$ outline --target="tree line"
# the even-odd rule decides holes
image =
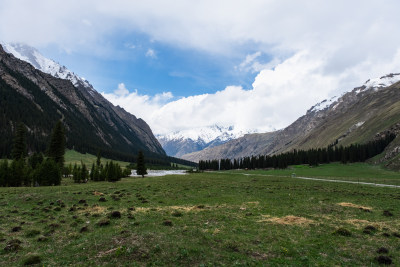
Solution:
[[[304,150],[294,150],[290,152],[283,153],[276,155],[263,155],[247,157],[236,159],[227,159],[199,161],[199,170],[220,170],[243,169],[260,169],[265,168],[284,169],[291,165],[308,164],[311,166],[316,166],[323,163],[338,162],[344,163],[363,162],[383,152],[387,146],[396,136],[393,134],[389,134],[380,139],[371,141],[364,144],[354,144],[345,147],[341,146],[338,147],[333,145],[323,148]]]
[[[10,164],[7,159],[3,160],[0,164],[0,186],[11,186],[15,187],[20,186],[56,185],[58,186],[61,182],[62,171],[64,163],[65,143],[65,136],[61,121],[58,121],[54,127],[52,132],[46,153],[47,157],[46,160],[42,153],[35,153],[27,158],[27,151],[26,140],[27,130],[23,123],[18,124],[13,144],[12,155],[12,160]]]
[[[64,166],[65,144],[65,134],[61,121],[58,121],[54,127],[45,153],[46,157],[41,153],[36,152],[27,157],[27,147],[26,143],[27,129],[23,123],[19,123],[16,130],[11,154],[12,158],[10,162],[6,159],[0,161],[0,186],[5,187],[32,186],[37,186],[60,185],[62,177],[71,177],[75,183],[80,183],[87,182],[89,179],[93,181],[108,181],[113,182],[118,181],[123,177],[129,176],[132,173],[130,167],[123,170],[119,164],[112,161],[106,163],[105,165],[101,164],[101,157],[99,151],[97,155],[96,165],[94,162],[90,171],[83,162],[78,166],[77,164]],[[142,152],[139,152],[138,159],[141,163],[137,173],[143,176],[147,174],[144,162],[144,156]]]

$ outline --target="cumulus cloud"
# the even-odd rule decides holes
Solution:
[[[243,61],[237,69],[258,73],[251,88],[229,86],[213,94],[196,95],[175,100],[170,92],[154,96],[141,95],[137,91],[131,92],[121,85],[115,93],[103,94],[109,99],[149,122],[157,133],[217,123],[226,124],[236,124],[246,128],[261,128],[265,130],[286,126],[318,101],[356,86],[369,78],[392,72],[398,72],[400,68],[400,37],[398,33],[400,3],[396,0],[378,1],[371,0],[305,1],[274,0],[268,1],[241,1],[220,0],[190,1],[186,0],[166,1],[159,0],[137,1],[115,0],[111,2],[95,0],[80,1],[76,0],[62,1],[63,8],[59,8],[60,1],[48,0],[28,1],[3,0],[0,11],[0,35],[3,41],[19,41],[34,45],[57,44],[69,52],[87,47],[86,53],[107,54],[107,44],[109,35],[119,31],[144,33],[152,40],[177,47],[230,57],[243,55]],[[265,54],[275,59],[268,63],[260,62],[260,57]],[[157,56],[154,50],[149,49],[145,55],[150,57]],[[248,54],[248,45],[257,53]]]
[[[325,64],[323,59],[316,59],[307,51],[301,51],[278,65],[272,70],[263,70],[257,76],[251,88],[247,90],[239,86],[229,86],[224,89],[213,94],[205,94],[186,97],[174,100],[171,93],[165,93],[152,97],[144,95],[139,95],[137,91],[121,95],[118,88],[113,94],[102,94],[113,103],[122,106],[130,112],[145,119],[156,133],[161,134],[179,130],[216,124],[227,126],[234,125],[239,129],[257,129],[261,131],[269,131],[286,126],[296,119],[298,115],[303,113],[319,100],[327,97],[332,90],[338,86],[338,81],[335,77],[322,74],[322,70]]]
[[[127,90],[124,83],[120,83],[118,86],[118,89],[114,91],[114,93],[116,96],[123,97],[129,94],[128,88]]]

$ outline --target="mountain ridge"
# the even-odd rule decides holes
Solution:
[[[167,154],[176,157],[180,157],[185,154],[202,150],[206,148],[220,145],[249,133],[253,132],[255,131],[246,131],[237,129],[233,126],[223,126],[214,125],[206,127],[200,127],[181,131],[177,131],[169,134],[161,135],[155,135],[163,147]]]
[[[69,80],[58,78],[37,69],[30,63],[23,61],[4,51],[0,45],[0,74],[2,85],[2,94],[16,102],[25,104],[24,109],[13,112],[18,114],[8,112],[15,107],[4,98],[2,104],[4,111],[2,122],[2,134],[9,137],[17,120],[21,120],[27,125],[31,135],[49,135],[49,126],[38,122],[40,127],[27,120],[28,117],[38,121],[43,120],[53,123],[56,118],[64,120],[67,133],[67,146],[74,146],[83,152],[87,151],[94,153],[101,147],[107,151],[111,151],[115,154],[135,154],[141,149],[156,157],[166,157],[165,152],[151,131],[150,127],[142,120],[128,113],[121,108],[114,106],[93,89],[89,83],[70,75],[70,79],[76,79],[76,86]],[[25,109],[40,117],[33,117]],[[3,148],[3,154],[11,148]],[[87,140],[80,140],[85,136]],[[52,101],[46,100],[47,97]],[[88,86],[92,88],[89,91]]]
[[[397,100],[400,100],[400,74],[394,73],[377,78],[369,80],[361,86],[355,88],[339,97],[335,97],[330,101],[325,100],[313,106],[303,115],[286,128],[274,132],[251,135],[246,135],[238,139],[232,140],[222,145],[189,154],[183,155],[182,158],[193,161],[226,158],[238,158],[255,155],[266,155],[277,154],[295,149],[304,149],[324,147],[336,142],[340,145],[348,145],[355,142],[363,142],[373,139],[375,135],[385,131],[395,125],[400,119],[400,112],[397,108]]]

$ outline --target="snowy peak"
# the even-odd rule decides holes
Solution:
[[[37,69],[43,72],[51,75],[57,78],[66,79],[71,81],[76,87],[81,85],[91,90],[94,90],[92,85],[85,79],[80,77],[65,67],[54,61],[43,56],[39,51],[34,48],[24,44],[16,43],[7,43],[2,45],[5,51],[12,54],[16,57],[31,64]]]
[[[360,93],[371,89],[377,91],[380,89],[388,87],[400,81],[400,73],[392,73],[387,75],[386,75],[379,78],[375,78],[367,80],[364,84],[360,87],[355,88],[352,92],[356,95]],[[320,102],[315,105],[308,110],[307,113],[312,112],[316,112],[328,109],[332,106],[333,110],[341,100],[341,98],[347,93],[344,93],[340,96],[335,96],[327,100],[327,99]]]
[[[358,94],[367,90],[374,89],[372,90],[377,91],[380,89],[388,87],[400,81],[400,73],[392,73],[387,75],[386,75],[379,78],[375,78],[367,80],[364,84],[364,85],[360,87],[355,89],[355,93]]]
[[[364,87],[365,85],[367,89],[371,89],[372,88],[377,89],[386,87],[390,86],[395,83],[399,81],[400,81],[400,73],[392,73],[387,75],[386,75],[379,78],[371,79],[365,82]]]
[[[257,132],[255,131],[245,131],[238,129],[233,126],[224,127],[224,126],[213,125],[208,127],[200,127],[192,129],[180,131],[165,135],[160,135],[156,136],[167,154],[171,156],[180,157],[186,154],[202,150],[206,148],[215,146],[223,144],[233,139],[236,139],[245,135],[245,134]]]
[[[311,108],[307,113],[310,112],[315,112],[327,109],[328,108],[340,98],[337,96],[335,96],[326,101],[326,99],[318,103],[312,107]]]
[[[170,140],[179,140],[190,139],[194,141],[201,141],[206,144],[212,142],[216,140],[222,141],[222,142],[237,138],[249,133],[253,133],[256,131],[248,131],[238,130],[233,126],[223,127],[225,126],[212,125],[214,126],[196,128],[180,131],[165,135],[159,135],[158,137],[164,138]]]

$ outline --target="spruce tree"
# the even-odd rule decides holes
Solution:
[[[92,165],[90,172],[90,176],[89,174],[90,178],[90,180],[92,180],[93,182],[94,178],[95,169],[95,165],[93,162]]]
[[[7,186],[7,182],[9,175],[10,172],[9,171],[8,160],[6,159],[2,160],[0,160],[0,186],[3,187]]]
[[[88,179],[89,176],[87,168],[85,164],[81,161],[81,168],[80,173],[81,171],[80,178],[81,181],[86,183]]]
[[[62,175],[58,165],[55,161],[51,159],[48,159],[44,161],[39,165],[38,165],[33,174],[34,185],[38,185],[43,186],[60,185],[61,181]]]
[[[12,158],[16,160],[22,159],[25,157],[26,153],[26,137],[27,131],[25,126],[23,123],[19,123],[16,130],[13,147],[12,154]]]
[[[100,151],[97,152],[97,156],[96,163],[97,167],[99,167],[101,163],[101,158]]]
[[[147,169],[145,165],[144,155],[142,151],[139,151],[137,161],[137,171],[136,169],[137,175],[141,175],[143,178],[147,173]]]
[[[65,136],[63,127],[61,121],[58,121],[53,129],[47,153],[49,158],[53,159],[60,167],[62,167],[64,163],[65,145]]]

